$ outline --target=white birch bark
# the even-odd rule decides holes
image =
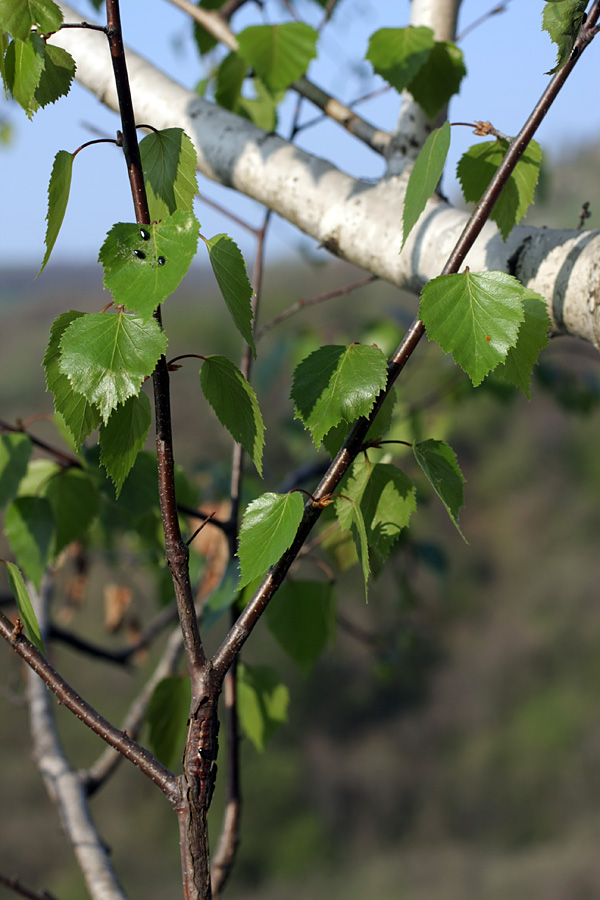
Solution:
[[[184,89],[146,60],[128,50],[127,57],[137,122],[151,123],[155,128],[182,127],[194,142],[197,152],[197,168],[203,175],[261,202],[341,257],[398,286],[417,293],[428,280],[438,275],[467,221],[469,214],[433,197],[400,254],[403,203],[408,173],[389,177],[372,186],[351,177],[329,162],[306,152]],[[472,271],[507,270],[545,298],[555,331],[580,337],[600,347],[600,233],[516,227],[504,244],[494,223],[488,223],[465,261]],[[106,40],[100,33],[69,29],[56,35],[52,40],[69,51],[76,59],[78,80],[112,110],[118,108]],[[442,9],[455,16],[458,6],[457,0],[413,0],[413,4],[432,11]],[[59,3],[69,23],[81,18],[65,3]],[[447,17],[445,27],[455,27]]]

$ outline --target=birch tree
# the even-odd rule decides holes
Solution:
[[[489,122],[472,122],[478,141],[458,164],[461,183],[472,213],[454,207],[438,192],[452,131],[445,113],[466,72],[456,39],[460,0],[413,0],[406,26],[380,29],[370,37],[367,61],[398,95],[399,117],[394,133],[382,131],[307,77],[322,29],[335,26],[336,0],[322,2],[318,29],[300,20],[293,2],[261,4],[276,19],[235,30],[241,0],[200,4],[170,0],[190,17],[203,53],[219,47],[207,96],[186,90],[126,47],[118,0],[90,0],[101,18],[92,22],[63,2],[0,0],[1,71],[7,90],[30,117],[68,92],[73,77],[121,117],[112,142],[122,149],[131,189],[133,219],[113,225],[98,255],[112,302],[101,311],[64,311],[52,324],[44,361],[47,384],[66,446],[43,443],[25,425],[2,422],[0,486],[12,559],[4,561],[18,612],[12,620],[0,612],[0,633],[27,666],[34,755],[94,899],[126,897],[89,809],[89,796],[109,779],[119,760],[131,761],[165,795],[179,825],[183,895],[190,900],[220,896],[235,859],[240,820],[239,717],[257,745],[284,714],[285,689],[270,672],[239,665],[239,654],[263,616],[292,658],[307,670],[326,644],[332,619],[335,576],[317,580],[302,571],[309,535],[326,548],[322,518],[351,544],[365,593],[394,550],[416,507],[416,488],[400,455],[412,451],[413,468],[442,503],[459,533],[464,478],[452,447],[435,437],[388,441],[395,383],[427,332],[478,387],[492,373],[529,395],[530,376],[550,331],[598,343],[598,235],[590,231],[539,229],[519,225],[532,200],[542,157],[535,133],[597,32],[600,0],[544,0],[540,19],[558,53],[544,92],[516,137],[505,136]],[[251,376],[262,328],[259,308],[264,235],[274,212],[335,255],[364,269],[363,285],[376,277],[420,296],[417,314],[388,359],[376,345],[321,346],[298,364],[290,386],[295,416],[305,427],[307,442],[327,455],[319,482],[306,491],[297,472],[282,492],[268,484],[245,505],[241,497],[248,468],[261,478],[265,428]],[[172,627],[155,670],[120,727],[105,719],[52,666],[45,650],[53,635],[51,606],[65,549],[90,542],[115,553],[125,535],[156,562],[157,579],[166,559],[172,603],[147,625],[131,655]],[[227,502],[207,510],[192,479],[177,472],[170,405],[171,379],[192,359],[199,369],[199,389],[234,445]],[[190,335],[189,353],[169,359],[162,312],[199,250],[207,253],[235,332],[244,346],[241,365],[223,356],[205,354],[198,335]],[[375,184],[352,179],[338,162],[310,155],[276,132],[276,108],[288,91],[312,105],[386,160],[386,174]],[[197,173],[258,201],[265,209],[252,285],[239,249],[228,235],[204,235],[194,213]],[[75,771],[57,735],[47,688],[109,746],[88,771]],[[40,275],[51,257],[68,203],[72,172],[82,148],[57,148],[49,186],[46,244]],[[220,840],[211,853],[207,822],[216,776],[220,697],[224,696],[227,802]],[[193,578],[188,547],[201,532],[221,539],[225,560]],[[205,631],[225,611],[231,624],[215,654],[206,652]],[[156,453],[143,450],[152,421],[156,437]],[[286,600],[277,616],[266,613],[277,593]],[[149,747],[139,740],[143,722],[150,722]],[[152,383],[153,411],[144,386]]]

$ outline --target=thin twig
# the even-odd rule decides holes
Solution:
[[[28,433],[22,424],[14,426],[0,419],[0,430],[11,433],[24,434],[31,440],[32,444],[55,458],[58,463],[66,468],[82,468],[81,461],[67,453]]]
[[[15,876],[8,877],[0,874],[0,885],[29,900],[56,900],[55,896],[44,890],[41,894],[28,888]]]

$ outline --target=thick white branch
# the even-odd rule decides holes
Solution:
[[[199,171],[209,178],[256,199],[343,258],[403,288],[418,292],[425,282],[438,275],[469,217],[436,197],[430,201],[401,254],[402,212],[407,176],[397,176],[372,185],[350,177],[330,163],[304,151],[184,89],[139,56],[129,51],[127,56],[137,121],[152,124],[155,128],[182,127],[192,139],[197,149]],[[504,244],[495,225],[488,223],[466,261],[473,271],[500,270],[515,273],[526,285],[544,296],[556,331],[569,333],[600,345],[600,233],[516,227]],[[77,79],[111,109],[118,107],[105,37],[92,31],[66,30],[52,39],[70,51],[77,61]],[[64,3],[60,3],[68,23],[80,18]]]

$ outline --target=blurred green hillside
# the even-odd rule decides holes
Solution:
[[[245,659],[275,665],[291,690],[290,719],[261,756],[244,741],[244,814],[239,861],[226,894],[234,900],[530,900],[594,900],[600,896],[600,605],[598,544],[600,537],[600,367],[597,353],[588,345],[560,338],[545,351],[530,402],[493,380],[474,392],[434,345],[421,346],[399,386],[398,406],[415,431],[451,442],[467,480],[461,526],[469,544],[464,544],[439,503],[427,495],[416,471],[407,466],[424,494],[409,534],[365,601],[353,569],[340,579],[339,637],[305,681],[263,627],[251,641]],[[378,283],[293,316],[261,340],[254,378],[268,424],[264,490],[277,489],[290,470],[320,458],[292,420],[287,384],[295,363],[319,341],[374,341],[387,350],[416,310],[416,300]],[[21,665],[0,646],[0,739],[2,746],[0,873],[17,874],[30,886],[51,891],[60,900],[78,900],[86,894],[29,751]],[[52,268],[34,283],[32,273],[6,272],[0,295],[0,342],[5,376],[0,387],[0,417],[10,421],[52,412],[40,365],[51,320],[65,308],[96,310],[104,306],[99,270]],[[139,775],[124,766],[93,803],[125,888],[134,900],[180,898],[176,822],[159,793]],[[196,391],[197,366],[187,364],[173,374],[176,453],[213,497],[226,491],[230,446]],[[239,353],[208,273],[196,269],[164,308],[170,353]],[[105,715],[119,719],[150,668],[156,649],[127,671],[56,645],[54,664]],[[362,276],[339,262],[302,266],[285,262],[266,273],[262,322],[295,302]],[[538,222],[576,227],[582,201],[600,214],[600,203],[586,189],[598,183],[577,166],[578,177],[564,206],[555,206],[553,191],[562,190],[566,179],[557,168],[544,188]],[[69,627],[106,644],[126,639],[102,634],[101,585],[106,563],[96,559],[86,604],[75,612]],[[77,765],[89,765],[99,753],[98,741],[60,708],[60,729]],[[126,575],[134,593],[133,612],[141,620],[153,604],[143,572]],[[35,434],[55,442],[53,424],[41,418],[31,426]],[[219,779],[213,819],[215,835],[220,825],[224,777]]]

